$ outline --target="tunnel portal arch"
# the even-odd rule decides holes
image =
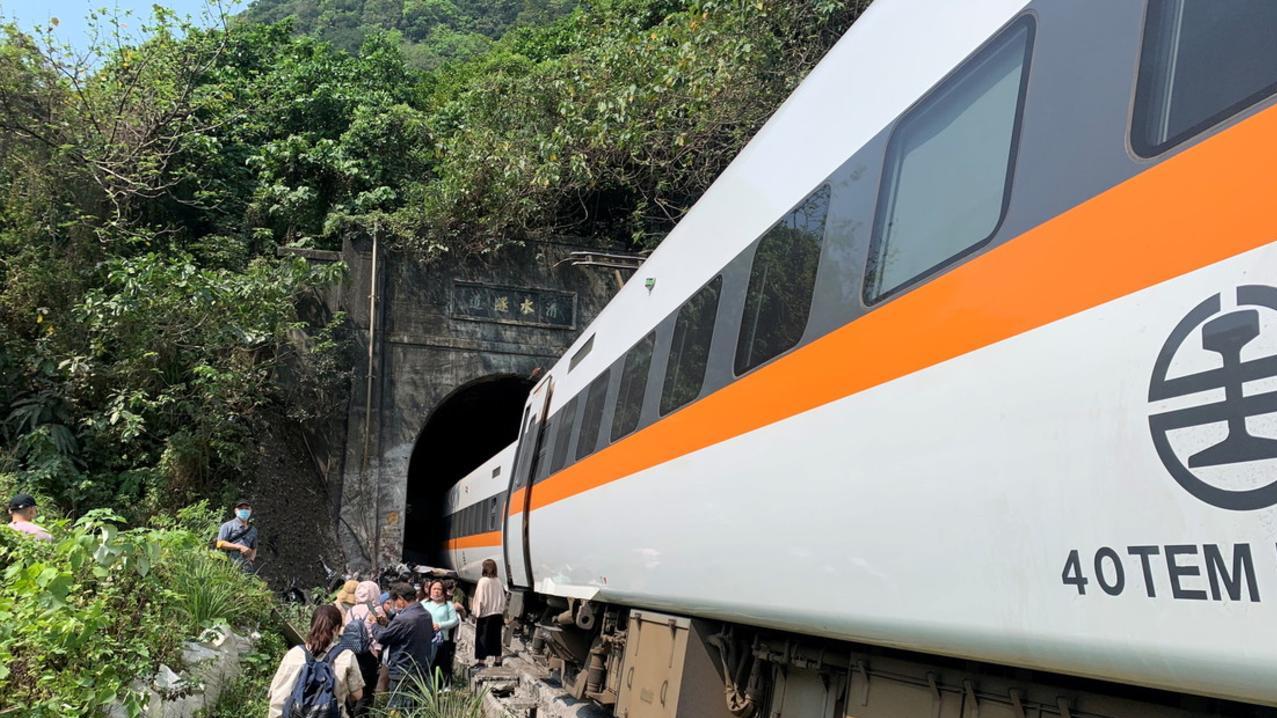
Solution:
[[[442,507],[447,491],[467,474],[517,438],[519,418],[534,381],[527,377],[509,374],[497,374],[476,379],[457,388],[435,407],[426,420],[413,447],[407,473],[403,558],[408,561],[437,565],[439,558],[438,550],[443,538],[441,529]]]

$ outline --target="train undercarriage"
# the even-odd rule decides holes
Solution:
[[[593,701],[620,718],[1124,718],[1212,716],[1229,717],[1275,715],[1273,709],[1184,694],[839,641],[575,599],[527,594],[511,606],[522,615],[515,625],[535,659],[548,665],[575,699]]]

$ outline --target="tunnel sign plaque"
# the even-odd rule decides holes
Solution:
[[[454,280],[451,295],[450,316],[456,319],[574,330],[576,321],[576,295],[572,293],[537,288],[515,287]]]

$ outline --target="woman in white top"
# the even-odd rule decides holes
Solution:
[[[362,697],[364,682],[354,653],[339,642],[342,626],[342,617],[340,612],[332,603],[316,608],[305,645],[292,648],[284,656],[270,686],[268,718],[282,718],[285,703],[292,692],[300,674],[306,663],[306,652],[309,651],[314,660],[321,661],[327,658],[330,650],[340,651],[331,662],[335,679],[334,692],[343,718],[350,718],[346,706],[348,701],[358,701]]]
[[[476,618],[475,641],[475,660],[482,662],[489,656],[495,656],[495,665],[500,665],[502,656],[502,631],[506,598],[504,588],[497,576],[497,566],[494,560],[488,559],[483,562],[482,575],[471,602],[471,611]]]

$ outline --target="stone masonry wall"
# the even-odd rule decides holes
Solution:
[[[476,380],[499,375],[531,376],[534,370],[547,368],[564,352],[617,290],[613,273],[573,266],[566,261],[574,246],[539,244],[507,252],[497,259],[447,259],[425,264],[415,258],[379,249],[376,279],[373,275],[373,247],[370,239],[348,242],[341,253],[350,270],[341,301],[354,326],[357,343],[347,419],[344,459],[340,472],[338,534],[350,569],[363,570],[398,561],[402,550],[409,461],[418,436],[434,408],[453,391]],[[369,296],[375,279],[378,297],[372,335],[371,396],[368,391]],[[575,301],[575,323],[562,327],[567,294]],[[474,320],[475,313],[493,315]]]

